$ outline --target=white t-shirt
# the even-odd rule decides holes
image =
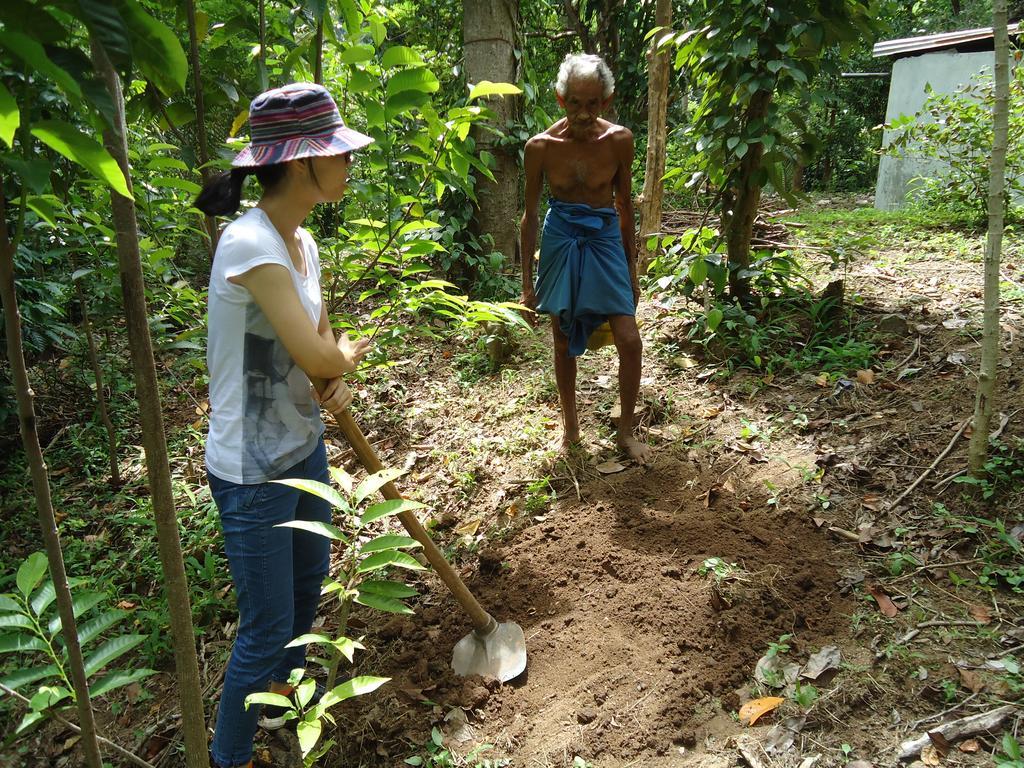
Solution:
[[[296,270],[284,242],[264,211],[254,207],[227,226],[220,238],[213,263],[208,294],[208,351],[210,423],[206,447],[206,466],[215,477],[241,484],[256,484],[280,477],[283,472],[311,455],[324,431],[319,407],[310,394],[310,381],[287,352],[249,290],[228,280],[263,264],[278,264],[288,269],[298,295],[315,328],[319,322],[322,304],[318,250],[310,234],[301,228],[297,231],[305,267],[305,275]]]

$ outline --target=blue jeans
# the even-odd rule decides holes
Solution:
[[[285,649],[287,643],[310,630],[319,601],[321,586],[329,567],[330,539],[288,527],[276,528],[279,523],[300,520],[331,522],[331,505],[314,495],[275,482],[247,485],[228,482],[208,473],[209,486],[220,513],[224,535],[225,549],[235,589],[239,616],[237,635],[225,676],[212,747],[212,758],[220,767],[244,766],[251,759],[260,706],[244,707],[246,695],[267,690],[271,681],[286,682],[292,669],[305,667],[305,646]],[[300,478],[330,483],[325,449],[322,439],[311,455],[281,474],[280,478]]]

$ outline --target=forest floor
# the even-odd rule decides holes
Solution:
[[[998,413],[1006,415],[987,486],[961,484],[950,477],[966,466],[967,433],[956,436],[972,412],[980,340],[983,233],[951,229],[911,217],[825,200],[787,216],[807,274],[820,290],[832,278],[828,254],[840,250],[850,258],[843,277],[856,338],[809,359],[796,338],[771,374],[730,366],[687,341],[688,327],[666,295],[649,295],[639,312],[646,343],[640,433],[656,450],[649,467],[630,465],[615,450],[610,414],[616,402],[616,362],[611,347],[580,358],[579,391],[584,446],[566,458],[550,448],[560,431],[547,332],[523,334],[495,373],[483,348],[427,345],[359,386],[353,410],[386,465],[404,467],[403,491],[429,505],[429,526],[479,601],[499,619],[519,622],[527,636],[529,670],[511,683],[458,678],[448,668],[454,643],[471,629],[467,619],[433,573],[419,574],[413,615],[396,617],[357,606],[350,626],[365,637],[354,673],[390,676],[390,684],[337,708],[339,746],[318,764],[332,768],[410,765],[545,768],[841,766],[896,765],[901,743],[947,721],[995,713],[996,725],[986,731],[935,737],[906,758],[931,766],[989,765],[1021,724],[1021,651],[1024,647],[1024,340],[1024,253],[1012,234],[1007,239]],[[174,730],[171,675],[163,672],[101,711],[105,731],[156,759]],[[214,607],[201,644],[203,674],[212,694],[232,639],[231,612]],[[67,731],[50,725],[10,765],[75,765]],[[750,726],[737,717],[743,703],[777,695],[782,705]],[[202,498],[199,450],[181,454],[176,469]],[[287,738],[260,735],[257,756],[285,767]],[[332,424],[327,434],[332,463],[359,472],[343,438]],[[194,431],[190,397],[169,421]],[[73,537],[102,536],[99,522],[68,534]],[[27,540],[12,533],[7,554],[18,554]],[[177,765],[180,757],[165,749],[163,766]]]

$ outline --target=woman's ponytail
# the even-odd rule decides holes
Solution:
[[[195,207],[210,216],[223,216],[235,214],[240,209],[242,188],[247,175],[251,174],[253,169],[241,167],[218,175],[206,183],[196,200]]]

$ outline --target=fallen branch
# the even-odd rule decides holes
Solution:
[[[121,757],[142,768],[156,768],[152,764],[144,760],[128,750],[109,740],[97,734],[97,741]],[[75,724],[67,720],[55,712],[50,711],[50,716],[76,733],[81,734],[81,728]],[[0,690],[18,699],[27,704],[31,705],[31,700],[0,682]]]
[[[889,510],[896,508],[900,503],[916,489],[955,448],[957,442],[966,430],[972,419],[968,416],[962,423],[950,442],[947,446],[924,472],[894,501],[889,506]]]
[[[913,347],[909,355],[896,365],[893,370],[898,370],[903,368],[908,362],[916,356],[920,348],[921,338],[919,334],[916,339]]]
[[[905,760],[917,756],[924,747],[933,743],[929,733],[940,735],[949,741],[954,741],[964,737],[992,730],[996,727],[1016,708],[1012,705],[1007,705],[985,713],[970,716],[945,723],[919,737],[902,742],[899,749],[899,758]]]

